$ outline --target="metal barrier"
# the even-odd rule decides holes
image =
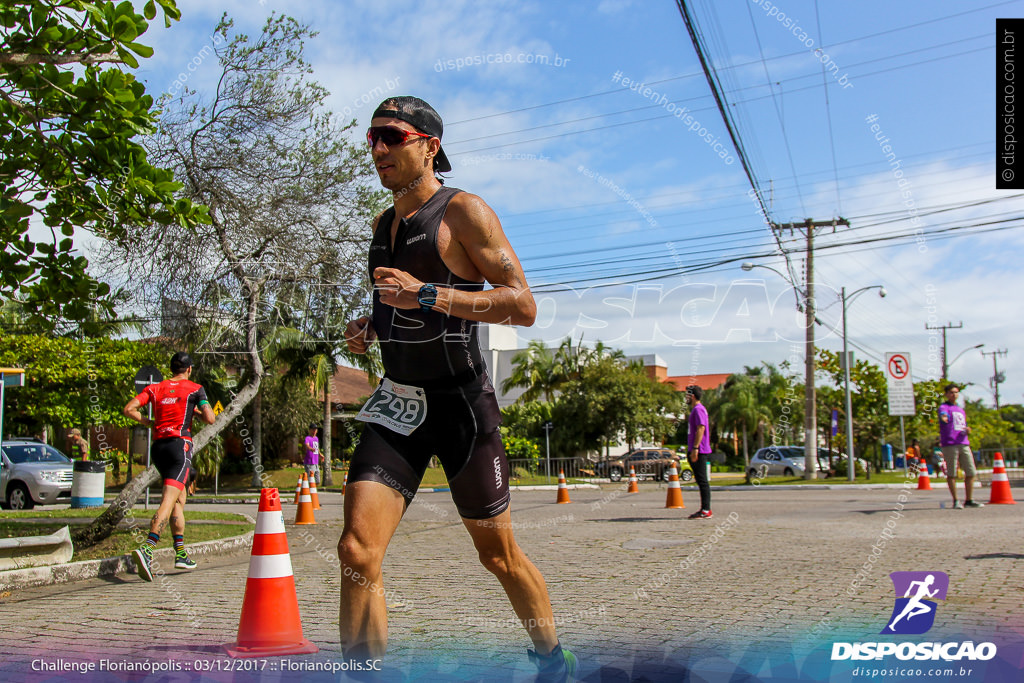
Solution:
[[[550,458],[550,477],[556,481],[560,470],[564,472],[567,478],[576,478],[593,476],[593,464],[583,458],[572,457],[568,458]],[[509,466],[512,477],[516,479],[517,471],[543,476],[547,475],[547,460],[542,457],[536,461],[525,459],[509,459]]]
[[[994,448],[975,451],[976,459],[980,470],[979,479],[983,482],[990,482],[993,457],[996,452],[1001,453],[1007,470],[1007,479],[1011,481],[1024,481],[1024,448],[1013,448],[1005,449]]]

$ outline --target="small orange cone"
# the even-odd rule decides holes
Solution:
[[[314,477],[310,477],[309,483],[310,489],[310,495],[312,504],[315,511],[321,509],[319,502],[316,485],[315,475]]]
[[[347,469],[344,473],[343,486],[342,484],[341,495],[345,495],[347,483],[347,473],[348,475]]]
[[[316,524],[313,509],[312,501],[307,481],[304,476],[303,486],[296,514],[295,525]]]
[[[306,473],[302,473],[298,478],[297,488],[296,488],[294,504],[297,505],[299,501],[301,495],[301,491],[303,479]]]
[[[564,470],[560,470],[559,475],[557,496],[556,503],[559,504],[564,504],[571,503],[568,491]]]
[[[635,468],[631,467],[628,483],[627,493],[639,493],[638,480],[636,476]]]
[[[919,462],[918,468],[919,472],[919,476],[917,490],[932,490],[928,473],[927,464],[923,456]]]
[[[1011,491],[1002,455],[1000,452],[996,452],[993,461],[993,471],[991,483],[991,491],[989,504],[1015,504]]]
[[[222,645],[231,658],[249,658],[316,653],[319,648],[303,636],[296,591],[278,489],[262,489],[237,639],[237,641]]]
[[[685,508],[679,482],[677,470],[674,465],[669,469],[670,477],[668,484],[666,503],[665,507],[668,509],[680,509]]]

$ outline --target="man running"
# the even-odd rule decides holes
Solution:
[[[477,344],[477,322],[532,326],[537,309],[521,266],[493,210],[479,197],[443,185],[434,173],[452,170],[440,143],[444,125],[436,111],[419,98],[405,96],[386,99],[374,113],[368,133],[371,154],[382,185],[393,193],[393,206],[374,220],[368,270],[374,284],[372,315],[349,322],[345,331],[349,350],[362,355],[372,340],[379,339],[385,377],[359,414],[367,424],[350,466],[339,552],[344,577],[363,577],[366,582],[341,579],[340,634],[345,655],[354,659],[382,657],[387,646],[387,618],[381,571],[385,551],[421,480],[430,457],[437,454],[445,470],[454,502],[485,567],[496,575],[537,650],[528,652],[545,680],[563,681],[575,673],[576,657],[559,646],[545,580],[516,543],[510,520],[509,470],[499,431],[500,411]]]
[[[169,519],[175,552],[175,569],[194,569],[197,565],[187,554],[184,544],[186,485],[191,468],[192,450],[191,426],[193,417],[196,413],[209,425],[216,419],[203,387],[189,380],[192,370],[192,360],[186,352],[178,352],[173,355],[170,362],[172,377],[159,383],[150,385],[124,407],[124,415],[155,431],[150,455],[163,481],[162,501],[151,521],[150,531],[146,542],[132,553],[139,576],[148,582],[154,580],[151,566],[152,554]],[[153,419],[142,416],[139,409],[149,403],[153,404]]]
[[[928,590],[935,581],[934,574],[930,574],[922,581],[912,581],[903,597],[910,598],[901,612],[887,627],[889,631],[895,632],[894,628],[895,624],[905,617],[908,621],[915,616],[930,613],[934,608],[921,600],[932,597],[938,593],[940,589]]]

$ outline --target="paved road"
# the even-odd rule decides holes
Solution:
[[[949,596],[938,605],[934,627],[924,636],[891,636],[898,641],[998,641],[1000,660],[1024,664],[1024,587],[1021,524],[1024,505],[989,506],[979,510],[950,510],[947,491],[885,490],[777,491],[769,489],[715,492],[713,520],[685,520],[697,505],[695,492],[686,490],[686,510],[666,510],[663,486],[643,483],[640,494],[625,495],[625,484],[572,492],[572,505],[554,505],[554,492],[515,492],[512,505],[517,538],[547,580],[564,644],[581,656],[586,680],[681,680],[685,669],[708,680],[726,680],[738,667],[762,679],[851,680],[850,669],[863,662],[828,662],[833,641],[878,641],[893,608],[892,571],[941,571],[949,575]],[[195,572],[168,573],[166,582],[146,584],[133,575],[25,590],[0,598],[5,660],[0,666],[2,680],[59,660],[66,667],[103,659],[132,663],[173,661],[184,668],[201,659],[216,670],[232,665],[218,648],[236,635],[249,557],[243,554],[203,559]],[[385,567],[391,628],[385,680],[531,680],[525,654],[529,642],[496,581],[480,566],[447,492],[419,495],[391,544]],[[320,655],[264,662],[263,680],[298,680],[302,672],[280,669],[315,662],[339,667],[337,597],[341,578],[334,553],[341,526],[341,495],[322,494],[317,526],[287,527],[305,635],[321,647]],[[1003,674],[981,663],[973,674],[948,680],[999,680]],[[81,680],[67,674],[37,673],[38,680]],[[217,674],[209,680],[251,680],[244,674]],[[255,512],[254,506],[219,505],[215,509]],[[285,505],[286,521],[294,518],[294,506]]]

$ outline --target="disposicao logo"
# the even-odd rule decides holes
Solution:
[[[937,608],[937,600],[945,601],[949,586],[949,576],[943,572],[935,571],[919,571],[915,572],[894,572],[890,574],[896,596],[894,607],[882,634],[911,635],[926,633],[934,624]],[[880,660],[887,656],[895,656],[900,660],[941,660],[945,661],[972,660],[989,660],[995,657],[998,648],[991,641],[976,644],[972,641],[958,642],[854,642],[833,642],[831,660]]]
[[[948,574],[937,571],[916,572],[904,571],[891,573],[890,577],[894,585],[896,596],[895,605],[888,624],[880,633],[885,634],[924,634],[933,626],[938,605],[934,600],[946,600],[949,584]]]

